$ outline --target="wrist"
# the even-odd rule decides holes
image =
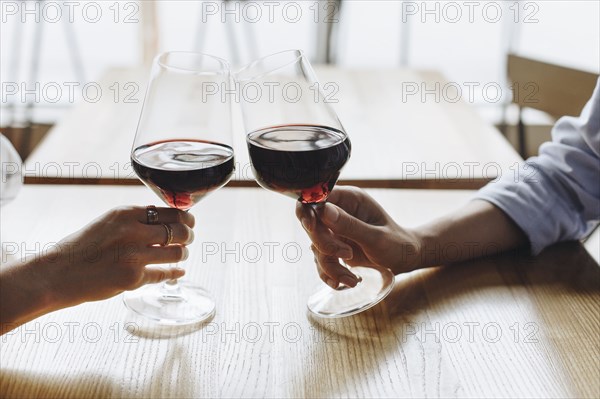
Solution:
[[[396,242],[395,246],[397,249],[395,257],[398,261],[396,261],[392,270],[395,274],[406,273],[418,269],[422,267],[422,250],[423,246],[422,242],[423,238],[419,233],[419,231],[413,229],[399,228],[399,231],[395,234],[396,238]]]
[[[36,266],[36,279],[41,282],[39,288],[41,299],[46,306],[46,313],[78,304],[70,300],[69,287],[65,282],[69,276],[68,265],[64,264],[62,257],[53,257],[50,253],[50,256],[44,256],[39,259]]]
[[[27,261],[19,261],[3,266],[1,270],[1,305],[2,315],[1,319],[3,324],[16,326],[57,309],[56,293],[48,284],[45,277],[43,260],[37,258]]]
[[[27,265],[28,271],[36,283],[32,285],[30,294],[37,300],[43,313],[51,312],[60,308],[61,292],[57,284],[58,279],[61,273],[60,269],[52,259],[49,259],[45,256],[40,256]]]
[[[437,249],[439,239],[435,232],[427,226],[422,226],[412,230],[417,248],[415,250],[415,260],[417,265],[414,269],[424,268],[437,265],[440,263],[439,255]]]

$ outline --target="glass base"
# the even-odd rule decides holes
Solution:
[[[335,290],[330,287],[325,285],[314,294],[309,297],[307,305],[310,312],[319,317],[326,318],[339,318],[354,315],[370,308],[374,306],[386,297],[392,291],[394,280],[394,275],[389,269],[376,267],[351,267],[350,270],[356,275],[362,278],[361,282],[357,284],[354,288],[343,286]]]
[[[207,291],[188,282],[179,282],[175,285],[166,284],[150,285],[144,286],[134,291],[125,292],[123,300],[126,306],[135,313],[149,320],[162,325],[183,326],[199,323],[208,319],[215,314],[215,303]]]

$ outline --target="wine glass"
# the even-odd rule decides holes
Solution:
[[[207,195],[225,185],[231,178],[234,172],[234,154],[232,146],[231,119],[231,101],[222,94],[228,91],[232,79],[227,61],[206,54],[186,52],[167,52],[156,57],[153,63],[151,76],[131,153],[132,166],[140,180],[160,197],[168,206],[187,211]],[[188,325],[206,320],[214,314],[215,304],[208,292],[190,282],[171,280],[158,285],[149,285],[125,294],[124,299],[126,306],[133,311],[149,319],[164,325]]]
[[[253,171],[258,184],[266,189],[286,195],[314,208],[316,213],[325,203],[338,178],[342,168],[350,158],[351,148],[350,140],[331,105],[321,89],[310,63],[301,50],[288,50],[268,56],[253,62],[238,71],[235,76],[241,96],[243,119],[247,134],[246,138]],[[321,317],[343,317],[355,314],[374,306],[391,291],[394,275],[388,268],[358,267],[348,267],[360,280],[355,288],[342,285],[335,290],[324,284],[308,299],[308,309],[314,314]]]

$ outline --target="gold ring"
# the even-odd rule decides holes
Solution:
[[[146,207],[147,224],[157,224],[159,219],[158,211],[154,205],[150,205]]]
[[[165,242],[162,246],[168,246],[172,243],[173,239],[173,231],[169,224],[164,224],[163,222],[162,226],[163,225],[165,229],[167,234],[167,238]]]

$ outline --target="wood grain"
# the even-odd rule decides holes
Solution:
[[[321,85],[331,97],[332,103],[352,140],[352,158],[342,172],[341,179],[369,187],[392,187],[405,181],[408,187],[417,188],[424,185],[442,188],[474,188],[474,183],[493,179],[503,173],[511,173],[509,168],[522,159],[496,129],[482,120],[471,105],[446,98],[443,94],[447,82],[439,73],[401,69],[375,70],[352,70],[321,66],[316,68]],[[142,69],[110,69],[99,82],[104,94],[97,103],[83,103],[76,106],[47,136],[26,162],[25,173],[27,180],[36,183],[45,182],[53,184],[79,184],[84,180],[110,184],[118,180],[135,181],[136,177],[129,163],[129,156],[145,91],[147,73]],[[253,181],[239,109],[236,105],[233,117],[234,139],[237,167],[234,179],[238,181]],[[425,90],[435,90],[437,86],[438,95],[424,95]],[[115,87],[121,88],[119,97],[115,97]],[[409,95],[409,88],[419,90]]]
[[[523,254],[511,254],[440,268],[434,268],[398,276],[393,293],[382,304],[358,316],[332,321],[314,319],[307,314],[305,300],[318,282],[305,234],[293,215],[295,205],[289,199],[259,189],[222,189],[191,211],[196,215],[196,240],[185,263],[188,278],[211,290],[217,302],[217,316],[202,328],[182,331],[153,328],[127,312],[119,297],[52,313],[0,338],[0,397],[147,397],[599,397],[600,269],[579,243],[558,244],[534,259]],[[158,202],[150,191],[142,187],[42,186],[26,185],[18,199],[1,210],[1,229],[4,257],[12,242],[29,251],[58,240],[109,208],[123,204],[145,205]],[[370,190],[401,225],[416,226],[468,202],[471,191],[402,190]],[[72,322],[73,336],[68,335],[67,324]],[[267,254],[268,245],[275,249],[271,257]],[[263,250],[257,259],[255,248]],[[134,334],[123,329],[135,328]]]

